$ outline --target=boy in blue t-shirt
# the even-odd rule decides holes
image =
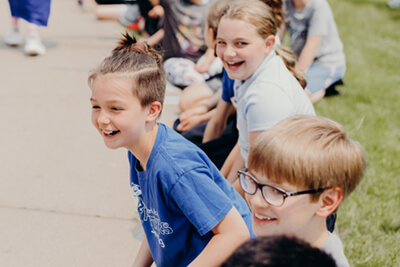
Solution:
[[[133,266],[150,266],[154,261],[157,266],[212,266],[221,264],[238,247],[252,236],[251,223],[251,213],[243,198],[238,194],[201,150],[174,131],[161,123],[157,123],[157,119],[161,113],[166,84],[165,73],[161,63],[161,55],[144,43],[138,43],[126,34],[114,50],[88,78],[92,91],[91,101],[93,109],[92,114],[92,122],[102,136],[107,147],[114,149],[122,147],[129,149],[128,155],[131,166],[131,183],[145,236]]]

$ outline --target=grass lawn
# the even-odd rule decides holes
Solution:
[[[385,0],[329,0],[344,46],[347,64],[347,69],[344,80],[345,84],[337,88],[343,95],[326,98],[314,105],[319,115],[330,118],[343,124],[349,136],[363,144],[369,159],[367,174],[361,184],[344,202],[339,210],[337,225],[339,234],[344,244],[345,252],[352,266],[400,266],[400,9],[389,9]]]

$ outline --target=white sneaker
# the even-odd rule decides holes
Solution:
[[[27,55],[32,56],[42,55],[45,54],[46,50],[39,36],[28,36],[25,41],[25,45],[24,50]]]
[[[7,45],[12,46],[17,46],[22,44],[23,43],[23,39],[19,32],[19,30],[10,30],[4,37],[4,41]]]

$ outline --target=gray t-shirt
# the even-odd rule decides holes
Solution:
[[[161,0],[160,3],[165,11],[164,15],[163,28],[165,32],[160,44],[165,53],[164,58],[165,60],[171,57],[180,57],[189,59],[195,62],[203,55],[207,48],[204,39],[203,32],[205,25],[208,9],[217,0],[204,0],[202,5],[193,4],[190,0]]]
[[[350,267],[349,263],[344,253],[343,246],[338,236],[334,234],[330,234],[330,236],[326,242],[322,245],[320,249],[331,255],[332,257],[335,261],[338,267]]]
[[[302,10],[296,11],[292,0],[286,0],[284,3],[284,7],[287,12],[286,16],[290,21],[288,27],[290,31],[291,46],[296,56],[299,57],[304,47],[308,36],[321,36],[321,41],[315,57],[314,62],[326,66],[338,67],[338,66],[345,65],[345,56],[343,50],[343,45],[340,39],[334,17],[330,7],[326,0],[310,0]]]

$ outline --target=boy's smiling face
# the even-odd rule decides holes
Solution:
[[[92,94],[91,98],[92,110],[92,123],[98,130],[108,148],[113,149],[123,147],[130,150],[139,144],[142,136],[145,131],[145,126],[148,109],[142,107],[137,97],[133,94],[132,81],[127,77],[111,75],[100,75],[93,80],[92,89]]]
[[[320,205],[319,201],[315,202],[311,202],[311,198],[308,194],[289,197],[286,198],[283,205],[279,207],[273,206],[266,202],[263,197],[260,190],[257,189],[257,192],[253,195],[245,194],[245,198],[253,214],[253,230],[257,236],[263,236],[278,235],[282,234],[287,235],[293,235],[304,239],[312,233],[324,218],[319,217],[315,214]],[[292,192],[304,190],[310,188],[303,188],[285,183],[273,183],[266,177],[256,172],[250,172],[252,176],[256,178],[258,183],[276,186],[283,189],[287,192]]]

